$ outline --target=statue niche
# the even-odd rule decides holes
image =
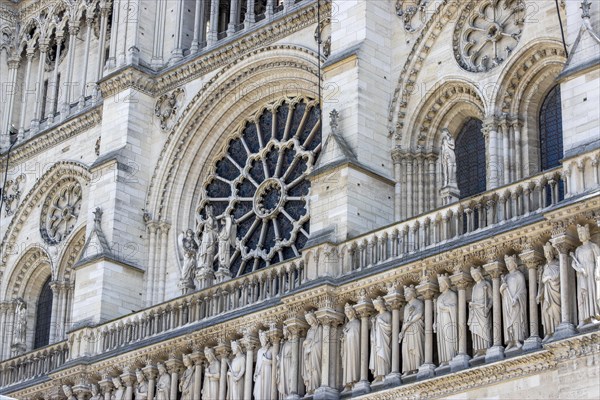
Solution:
[[[457,183],[456,171],[457,171],[456,157],[455,152],[456,144],[452,135],[448,129],[444,128],[441,132],[442,137],[441,142],[440,158],[442,177],[442,187],[440,190],[440,194],[442,197],[443,204],[446,205],[455,202],[459,199],[460,193]]]

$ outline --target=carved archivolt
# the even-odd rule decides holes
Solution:
[[[396,14],[402,18],[404,29],[408,32],[412,33],[421,29],[427,16],[426,11],[428,0],[397,0],[396,7]],[[415,20],[420,21],[415,25]]]
[[[11,216],[14,212],[19,203],[22,193],[23,186],[25,181],[25,174],[21,174],[15,178],[8,181],[5,186],[5,193],[2,194],[5,206],[5,211],[7,216]]]
[[[522,32],[525,20],[525,4],[520,0],[486,0],[484,1],[472,1],[464,10],[455,28],[453,39],[454,54],[461,67],[468,71],[475,72],[486,72],[499,65],[506,60],[518,43]]]
[[[237,242],[231,260],[231,271],[239,274],[250,271],[297,256],[308,237],[308,211],[309,183],[306,177],[311,172],[321,147],[320,112],[317,101],[307,98],[292,98],[278,101],[267,106],[248,120],[239,134],[229,141],[225,152],[215,164],[209,177],[203,186],[204,195],[198,208],[201,215],[205,215],[205,208],[211,204],[218,219],[231,215],[237,227]]]

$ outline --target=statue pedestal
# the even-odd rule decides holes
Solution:
[[[324,386],[320,386],[322,387],[317,388],[313,396],[313,400],[338,400],[340,396],[339,395],[339,391],[333,388],[328,387]]]
[[[502,360],[505,358],[504,351],[504,347],[502,346],[494,346],[490,348],[487,351],[485,358],[485,363],[489,363]]]
[[[467,354],[457,354],[450,362],[450,364],[451,372],[455,372],[466,369],[470,367],[470,356]]]
[[[387,387],[392,387],[397,386],[401,384],[401,374],[399,373],[391,373],[386,376],[384,381]]]
[[[555,341],[567,338],[573,336],[577,334],[577,330],[574,325],[575,324],[567,323],[560,323],[556,329],[550,341]]]
[[[195,286],[192,281],[191,283],[189,280],[183,280],[178,283],[178,287],[181,291],[183,296],[189,293],[195,289]]]
[[[217,283],[221,283],[230,280],[232,277],[231,272],[227,269],[220,267],[216,273],[216,275],[215,273]]]
[[[453,203],[458,202],[458,201],[460,197],[460,193],[459,189],[455,186],[444,186],[444,187],[440,189],[440,195],[442,198],[442,204],[444,205],[448,205]]]
[[[539,349],[542,348],[542,341],[540,337],[536,336],[532,336],[528,338],[524,341],[524,343],[522,349],[525,352],[534,351]]]
[[[421,380],[428,379],[434,377],[435,373],[435,368],[436,368],[434,364],[424,364],[419,367],[419,369],[417,375],[417,380]]]
[[[19,356],[25,353],[26,352],[26,348],[25,344],[20,343],[16,343],[11,346],[11,348],[13,357]]]
[[[198,270],[196,274],[196,278],[199,284],[199,289],[204,289],[212,285],[215,277],[214,273],[211,269],[204,267],[203,267]]]
[[[371,388],[370,383],[369,381],[358,381],[354,386],[352,390],[352,397],[355,397],[363,395],[371,392]]]

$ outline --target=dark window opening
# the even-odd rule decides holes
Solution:
[[[36,310],[35,336],[34,341],[34,349],[45,346],[49,344],[52,308],[52,303],[53,297],[50,285],[50,279],[49,277],[43,286],[41,291]]]
[[[466,198],[486,191],[486,159],[485,140],[482,134],[482,122],[477,119],[469,119],[464,125],[456,139],[457,180],[458,187],[460,191],[460,198]]]
[[[560,87],[557,85],[550,91],[544,100],[540,111],[539,120],[541,166],[541,170],[547,170],[559,166],[563,155],[563,142],[562,123],[561,98]]]

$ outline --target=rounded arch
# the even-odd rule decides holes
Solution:
[[[229,137],[224,137],[223,132],[238,133],[242,128],[242,122],[266,104],[286,96],[303,95],[316,95],[317,87],[317,57],[315,53],[305,48],[292,45],[273,45],[256,50],[244,56],[215,75],[190,102],[173,128],[158,160],[147,195],[146,211],[156,220],[171,221],[179,226],[193,222],[191,213],[198,199],[199,187],[202,183],[202,177],[206,176],[212,160],[228,142]],[[184,196],[185,193],[193,193],[193,196]],[[207,160],[200,163],[193,160]],[[177,211],[178,215],[170,214]],[[174,207],[176,200],[178,205]]]
[[[428,153],[437,150],[441,142],[440,136],[442,128],[447,128],[456,137],[458,131],[467,119],[474,118],[482,120],[486,114],[486,106],[481,92],[474,83],[458,78],[451,78],[438,87],[418,106],[411,122],[412,130],[402,140],[401,144],[404,149],[421,149]]]
[[[33,287],[28,286],[38,284],[41,291],[41,286],[46,279],[51,276],[51,267],[52,263],[51,258],[47,251],[38,245],[30,245],[16,262],[4,282],[2,293],[5,301],[10,301],[17,298],[23,298],[30,305],[29,297],[31,297]]]
[[[60,260],[57,263],[57,267],[54,272],[54,279],[59,280],[70,281],[74,281],[73,271],[73,267],[80,257],[82,253],[86,238],[86,227],[85,224],[75,229],[73,234],[64,248],[64,250],[60,256]]]
[[[18,238],[24,224],[30,217],[37,205],[41,204],[44,198],[51,190],[56,183],[66,177],[72,177],[80,181],[83,185],[87,185],[91,178],[91,174],[86,166],[78,162],[72,161],[63,161],[52,165],[38,180],[23,199],[13,216],[2,239],[1,249],[2,258],[0,262],[0,274],[4,273],[7,267],[8,260],[13,256],[20,253],[17,248],[19,243]],[[85,213],[80,214],[80,223],[85,222]]]

